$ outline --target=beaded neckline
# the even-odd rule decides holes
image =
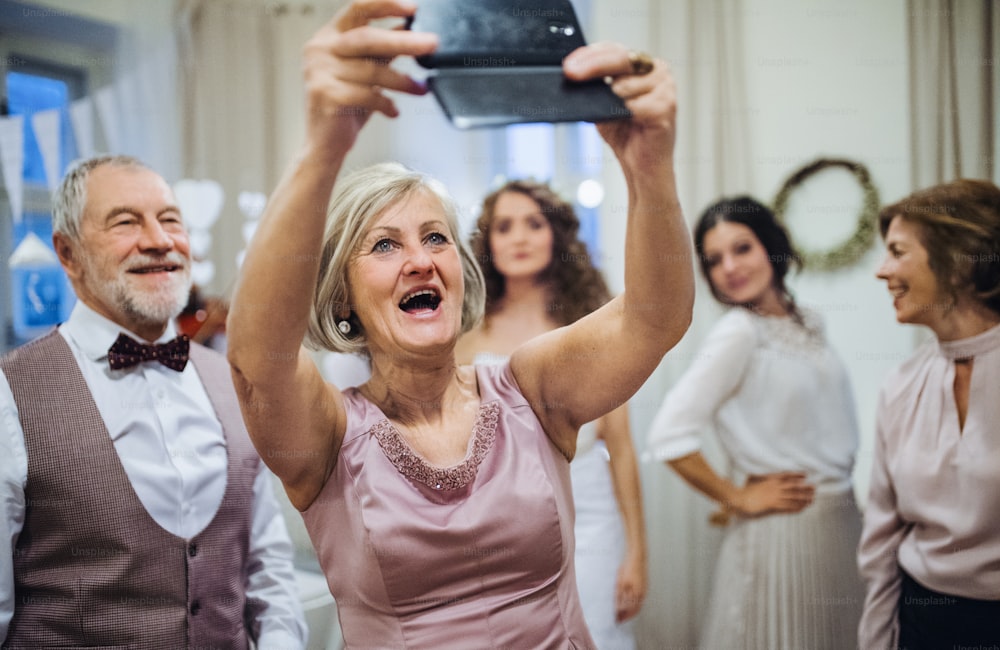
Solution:
[[[799,323],[790,316],[778,317],[763,316],[751,313],[765,333],[764,342],[766,346],[772,346],[786,347],[803,352],[813,352],[824,349],[826,342],[821,318],[815,313],[807,309],[800,309],[803,323]]]
[[[393,424],[385,417],[370,429],[370,433],[375,437],[386,456],[399,472],[408,478],[436,490],[454,490],[463,488],[474,480],[479,466],[494,443],[500,408],[498,401],[480,405],[473,428],[471,449],[464,460],[457,465],[443,468],[432,465],[413,451]]]

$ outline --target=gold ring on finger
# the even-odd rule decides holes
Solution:
[[[631,68],[632,75],[645,75],[651,72],[654,66],[654,62],[651,56],[645,52],[634,50],[628,51],[628,58]]]

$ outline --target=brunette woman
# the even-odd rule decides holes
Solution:
[[[818,315],[799,306],[784,282],[789,269],[801,263],[787,234],[768,208],[747,196],[715,203],[703,213],[694,232],[696,253],[715,299],[732,308],[714,325],[694,362],[668,395],[653,423],[649,439],[650,450],[695,488],[720,504],[729,523],[717,564],[715,582],[699,645],[704,648],[844,648],[858,622],[862,592],[855,556],[862,520],[854,500],[851,477],[858,441],[853,397],[845,369],[825,338]],[[700,452],[700,435],[714,430],[730,463],[727,477],[712,469]]]

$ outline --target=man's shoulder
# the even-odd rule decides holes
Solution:
[[[0,367],[6,368],[29,361],[35,361],[49,359],[53,351],[60,348],[68,350],[68,344],[55,328],[48,333],[21,345],[0,356]]]

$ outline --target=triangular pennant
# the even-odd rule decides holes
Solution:
[[[122,142],[121,152],[141,158],[145,158],[145,152],[141,143],[143,142],[141,124],[142,120],[138,78],[136,73],[132,72],[121,75],[115,82],[115,96],[118,100],[119,112],[119,120],[118,127]]]
[[[23,201],[24,132],[23,128],[23,116],[16,115],[7,117],[0,117],[0,168],[10,205],[14,223],[19,223],[22,217]]]
[[[35,112],[31,118],[36,140],[41,154],[46,176],[48,191],[54,191],[61,177],[60,162],[61,155],[60,138],[60,111],[56,109]]]
[[[36,233],[29,231],[24,237],[12,253],[8,263],[9,269],[25,268],[35,266],[59,266],[59,259],[54,251],[42,241]]]
[[[70,116],[74,132],[78,155],[82,158],[90,158],[96,153],[95,148],[94,120],[93,115],[93,102],[89,96],[75,101],[70,105]]]
[[[94,92],[94,99],[98,114],[105,136],[108,151],[114,153],[121,153],[122,140],[121,135],[121,118],[116,99],[114,86],[105,86]]]

